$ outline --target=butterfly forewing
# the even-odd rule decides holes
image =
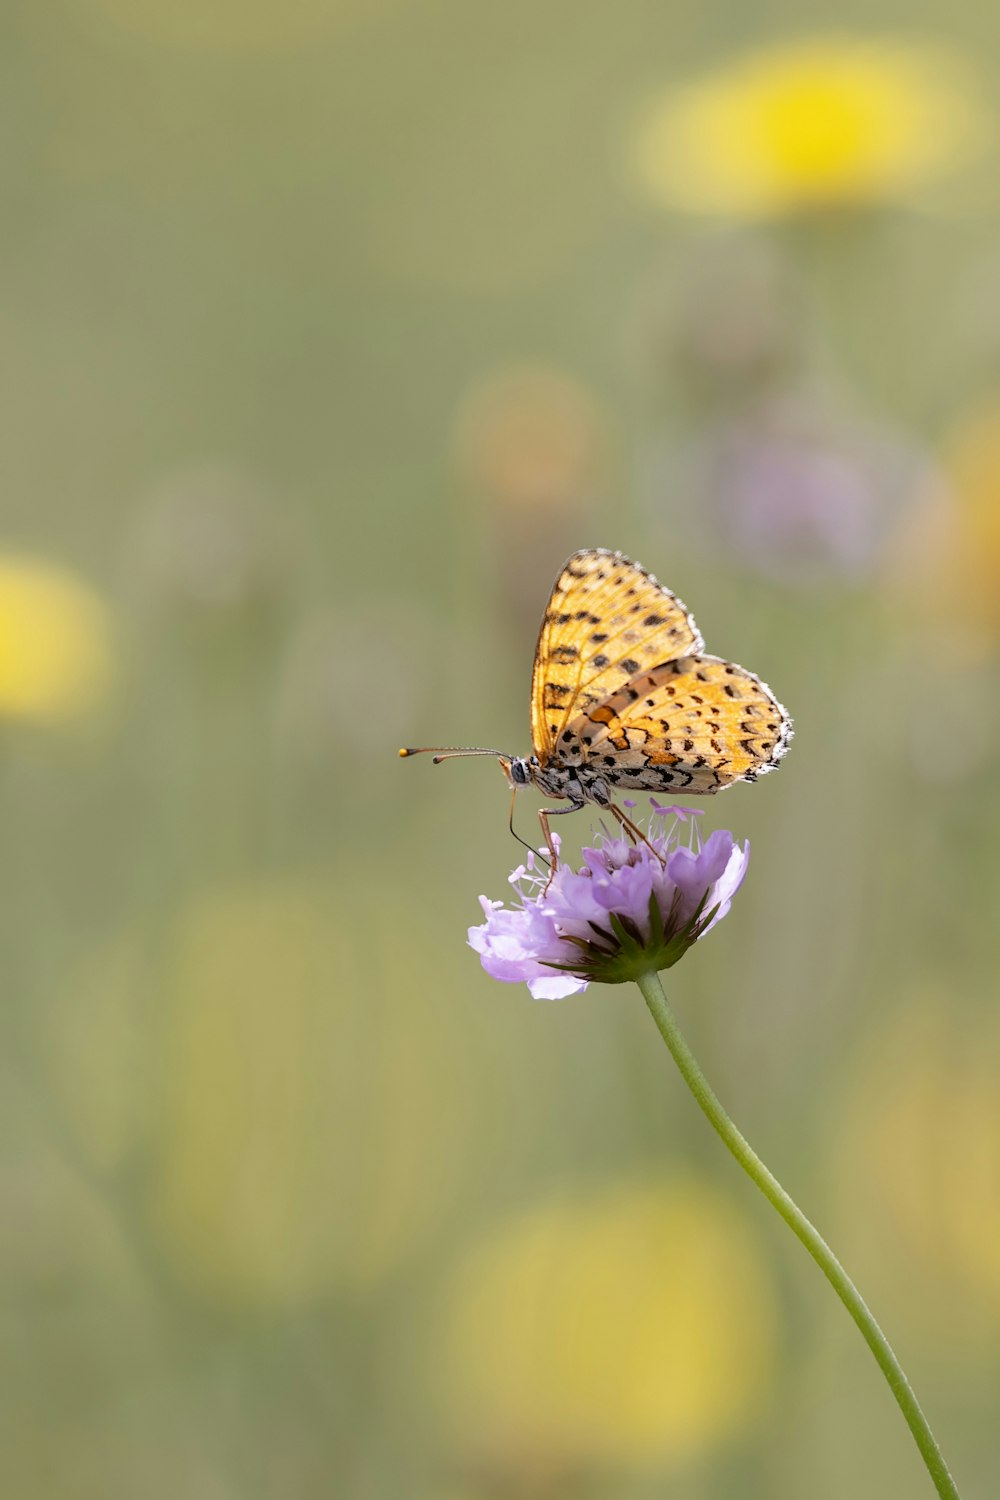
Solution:
[[[619,555],[602,549],[587,549],[571,555],[557,579],[542,622],[536,650],[532,686],[531,725],[534,750],[542,767],[551,762],[578,763],[577,726],[591,721],[605,729],[600,710],[626,692],[633,679],[702,649],[703,642],[692,618],[682,602],[642,568]],[[611,745],[606,745],[604,755],[613,754]],[[620,785],[647,785],[621,781]]]
[[[560,747],[570,763],[602,776],[610,785],[627,788],[709,795],[739,780],[750,780],[775,766],[787,747],[792,727],[786,712],[759,678],[741,667],[711,655],[691,654],[638,673],[603,702],[573,716]]]

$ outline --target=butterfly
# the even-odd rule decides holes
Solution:
[[[646,838],[612,797],[612,789],[636,789],[669,794],[712,795],[738,781],[751,781],[777,766],[792,739],[792,720],[767,686],[748,669],[704,652],[704,642],[686,605],[646,570],[619,552],[587,548],[571,555],[556,578],[538,635],[531,686],[531,757],[520,757],[478,747],[401,748],[400,757],[432,752],[435,762],[461,756],[495,756],[512,790],[511,818],[517,789],[529,785],[570,806],[540,809],[539,819],[554,871],[558,858],[548,818],[595,804],[613,815],[634,840]]]

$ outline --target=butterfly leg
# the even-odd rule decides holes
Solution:
[[[558,857],[548,820],[551,816],[568,814],[582,809],[585,804],[581,801],[574,801],[567,807],[540,809],[538,814],[550,860],[550,874],[542,895],[549,889],[558,864]]]
[[[609,810],[617,820],[633,843],[642,842],[651,850],[665,867],[666,861],[662,855],[655,848],[643,832],[627,815],[624,811],[613,803],[609,802],[607,805]]]

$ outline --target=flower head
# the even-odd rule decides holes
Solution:
[[[674,965],[694,942],[725,916],[748,867],[749,845],[739,846],[728,831],[717,830],[702,844],[695,816],[685,809],[661,806],[654,801],[647,842],[635,844],[600,830],[594,845],[583,850],[580,870],[560,863],[551,879],[536,868],[533,856],[510,876],[520,903],[511,907],[480,897],[486,922],[469,930],[469,940],[490,976],[508,982],[526,982],[533,997],[556,999],[584,990],[591,980],[616,984]],[[681,842],[679,829],[686,825],[687,842]],[[674,819],[668,826],[657,821],[670,816]]]
[[[653,112],[637,145],[638,169],[647,188],[660,201],[693,212],[754,215],[881,202],[902,196],[969,156],[987,131],[968,69],[940,48],[832,36],[780,45],[748,55],[668,96]]]

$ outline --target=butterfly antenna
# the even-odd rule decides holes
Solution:
[[[508,760],[512,758],[499,750],[474,747],[423,747],[413,748],[405,747],[400,749],[398,753],[401,758],[406,758],[423,753],[429,753],[433,755],[435,765],[446,759],[470,756],[489,756],[503,760]]]

